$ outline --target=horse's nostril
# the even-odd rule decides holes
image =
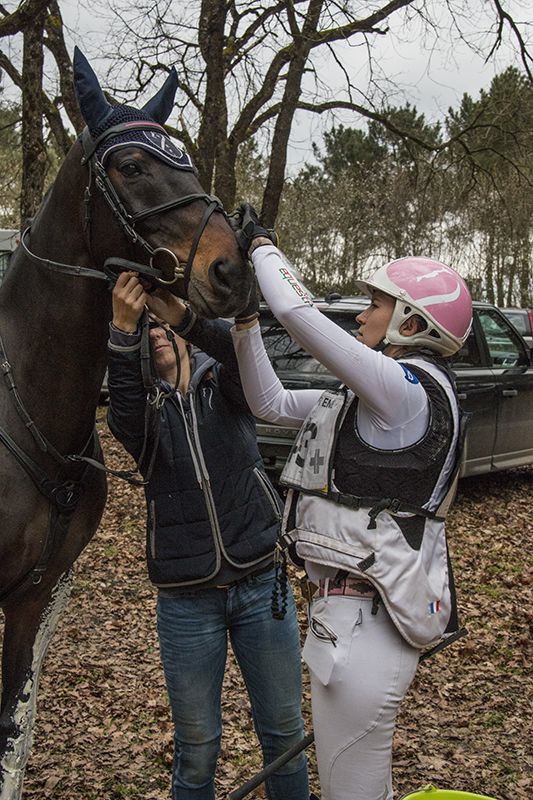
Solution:
[[[225,258],[221,258],[211,264],[210,271],[211,282],[216,290],[234,291],[238,283],[241,272],[239,265]]]

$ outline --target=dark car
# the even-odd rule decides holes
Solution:
[[[521,335],[528,346],[533,352],[533,309],[529,308],[502,308],[501,310],[514,326]]]
[[[473,328],[466,343],[453,360],[452,364],[457,382],[458,397],[462,408],[472,414],[468,428],[461,476],[474,475],[533,463],[533,368],[529,351],[522,338],[498,308],[488,304],[475,301]],[[339,386],[339,381],[322,365],[302,350],[289,336],[267,307],[262,307],[260,320],[265,345],[277,374],[286,388],[330,388]],[[257,420],[258,443],[267,470],[275,480],[279,477],[297,430]],[[349,332],[357,330],[356,315],[369,304],[366,297],[348,297],[331,301],[315,300],[315,306]]]

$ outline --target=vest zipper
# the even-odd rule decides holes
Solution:
[[[155,501],[151,499],[149,506],[149,543],[151,555],[154,560],[156,559],[155,544],[155,530],[156,526],[155,509]]]
[[[204,459],[198,431],[196,414],[195,409],[194,397],[191,397],[190,408],[192,430],[191,431],[196,448],[196,454],[199,459],[203,480],[202,486],[206,499],[206,503],[214,536],[217,555],[217,571],[220,565],[220,555],[222,554],[228,563],[232,566],[240,568],[245,568],[261,562],[265,560],[265,556],[253,560],[249,562],[241,563],[233,561],[225,549],[216,513],[216,509],[211,489],[209,474]]]
[[[190,435],[188,436],[191,452],[197,473],[198,479],[205,497],[208,514],[212,532],[216,555],[216,563],[215,574],[219,570],[221,563],[222,544],[220,531],[209,480],[209,476],[204,460],[198,433],[194,406],[195,392],[189,391],[189,409],[185,410],[180,398],[180,405],[186,426]]]

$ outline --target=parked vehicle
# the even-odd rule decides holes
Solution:
[[[502,308],[501,310],[519,332],[528,346],[533,351],[533,308]]]
[[[463,410],[471,413],[467,433],[461,477],[490,472],[533,463],[533,367],[530,353],[524,341],[500,310],[489,304],[475,302],[473,327],[467,342],[451,362],[456,377],[459,400]],[[265,345],[277,374],[286,388],[335,388],[340,382],[324,367],[295,343],[267,307],[262,306],[260,320]],[[257,420],[258,443],[267,469],[274,481],[278,479],[297,431]],[[339,299],[334,295],[329,301],[315,300],[315,306],[349,332],[354,333],[358,326],[354,318],[370,303],[367,297],[350,297]]]
[[[11,255],[17,246],[20,239],[20,231],[16,229],[0,229],[0,282],[2,281],[8,268]]]

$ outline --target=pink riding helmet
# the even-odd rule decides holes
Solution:
[[[369,296],[377,289],[397,299],[386,334],[387,343],[405,346],[415,345],[428,347],[446,356],[452,355],[460,349],[468,337],[472,323],[472,301],[467,285],[454,269],[438,261],[421,257],[406,257],[391,262],[378,269],[367,281],[356,281],[358,287]],[[401,324],[414,314],[421,316],[429,327],[411,336],[403,336],[400,332]]]

